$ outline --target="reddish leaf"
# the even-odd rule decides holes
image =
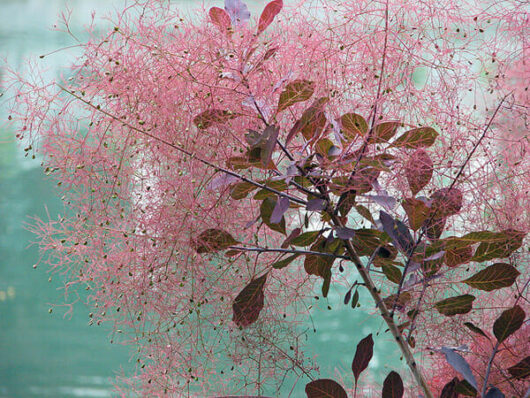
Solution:
[[[470,312],[472,308],[472,304],[475,299],[475,296],[467,294],[442,300],[435,304],[436,309],[442,314],[448,316],[452,316],[458,314],[464,314]]]
[[[431,207],[432,213],[437,218],[445,217],[453,215],[459,212],[462,207],[463,201],[463,196],[460,190],[456,188],[445,188],[435,191],[431,197],[432,201]]]
[[[354,375],[355,381],[356,386],[361,373],[367,368],[370,361],[373,355],[373,348],[374,344],[372,334],[370,334],[360,341],[357,346],[354,358],[352,364],[352,370]]]
[[[430,210],[428,206],[422,201],[418,199],[412,198],[408,198],[403,201],[402,206],[407,214],[409,226],[415,231],[419,229],[427,219],[429,216]]]
[[[280,12],[283,6],[283,0],[274,0],[267,4],[262,13],[259,20],[257,34],[261,34],[272,22],[277,14]]]
[[[280,95],[277,112],[280,112],[298,102],[306,101],[313,95],[314,89],[314,82],[306,80],[295,80],[287,85],[284,90]]]
[[[333,380],[329,379],[319,379],[311,382],[306,385],[305,390],[308,398],[348,398],[347,394],[343,387],[339,384]]]
[[[503,263],[496,263],[479,272],[467,279],[462,281],[464,283],[474,288],[486,291],[490,291],[505,287],[511,286],[515,281],[517,277],[520,273],[516,268],[509,264]]]
[[[393,142],[393,146],[409,148],[414,149],[422,147],[428,147],[432,145],[435,141],[438,135],[438,134],[433,128],[429,127],[422,127],[410,130],[406,132],[399,137]]]
[[[370,143],[385,143],[389,141],[395,134],[398,128],[401,126],[401,122],[392,121],[387,122],[383,122],[375,125],[371,133]]]
[[[433,174],[433,163],[426,151],[422,149],[418,149],[411,156],[405,167],[405,173],[411,190],[414,196],[429,183]]]
[[[212,7],[209,11],[209,15],[211,20],[223,33],[227,33],[231,27],[231,20],[229,14],[224,10],[220,8],[216,7]]]
[[[382,398],[399,398],[403,397],[404,391],[403,383],[401,378],[399,374],[393,371],[391,371],[386,378],[383,385]]]
[[[519,379],[523,379],[529,376],[530,376],[530,356],[528,356],[518,363],[508,368],[508,371],[514,378]]]
[[[497,258],[505,258],[520,247],[521,247],[523,239],[526,233],[514,230],[506,230],[495,234],[489,240],[480,242],[482,243],[477,248],[473,257],[473,261],[481,262]]]
[[[493,332],[499,343],[501,343],[521,327],[525,319],[526,314],[520,306],[516,305],[514,307],[504,311],[494,323],[493,328]]]
[[[345,136],[349,141],[354,140],[357,136],[361,136],[365,135],[368,130],[368,125],[365,119],[360,115],[353,113],[348,113],[341,116],[340,120]]]
[[[264,295],[263,290],[267,277],[267,273],[261,277],[253,280],[238,294],[233,303],[233,320],[239,327],[246,327],[257,321],[260,313],[264,305]]]

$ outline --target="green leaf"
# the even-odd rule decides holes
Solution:
[[[288,189],[288,185],[286,184],[284,180],[272,180],[274,181],[269,181],[263,182],[267,187],[282,192]],[[268,197],[275,198],[277,194],[266,189],[260,189],[253,197],[254,200],[263,200]]]
[[[292,262],[298,257],[301,255],[299,254],[295,254],[293,255],[288,257],[282,260],[276,262],[272,264],[272,267],[276,269],[282,269],[289,265]]]
[[[420,127],[408,131],[403,134],[394,141],[392,145],[396,147],[403,147],[413,149],[424,147],[428,147],[432,145],[435,141],[438,135],[438,134],[433,128],[429,127]]]
[[[412,198],[407,198],[403,201],[402,206],[407,214],[409,226],[415,231],[419,229],[429,217],[430,211],[429,207],[422,201],[418,199]]]
[[[394,136],[401,124],[400,122],[392,121],[384,122],[376,124],[373,129],[370,139],[370,143],[386,143]]]
[[[323,297],[327,297],[329,291],[332,273],[331,272],[331,267],[326,267],[322,273],[322,276],[324,280],[323,282],[322,289],[322,293]]]
[[[329,158],[329,150],[334,146],[333,142],[329,139],[328,138],[325,138],[318,140],[315,145],[315,151],[323,157],[325,158]]]
[[[327,121],[323,109],[324,105],[330,100],[326,97],[322,97],[315,100],[303,113],[301,117],[293,126],[289,132],[285,144],[286,145],[301,131],[306,140],[310,140],[321,133]]]
[[[359,136],[364,136],[368,130],[368,125],[365,119],[360,115],[353,113],[347,113],[341,116],[340,120],[343,132],[348,141],[352,141]]]
[[[320,234],[320,231],[309,231],[301,234],[295,238],[291,241],[291,244],[297,246],[303,246],[301,247],[307,246],[311,244],[317,239]]]
[[[257,189],[257,186],[253,184],[246,182],[240,182],[233,185],[230,191],[230,195],[233,199],[238,200],[246,198],[249,193]]]
[[[227,248],[237,243],[238,243],[228,232],[218,229],[207,229],[200,234],[196,239],[194,243],[194,247],[197,253],[207,253],[216,252]]]
[[[383,301],[385,305],[388,309],[392,309],[394,306],[399,310],[404,309],[406,305],[412,298],[411,294],[408,292],[404,292],[399,295],[399,299],[396,294],[391,295],[383,299]]]
[[[313,95],[314,91],[314,82],[306,80],[296,80],[289,83],[281,94],[279,99],[278,106],[278,113],[291,106],[298,102],[302,102],[307,100]]]
[[[470,312],[472,308],[472,304],[475,299],[475,296],[467,294],[442,300],[435,304],[436,309],[442,314],[448,316],[452,316],[458,314],[464,314]]]
[[[351,304],[352,308],[356,308],[357,305],[359,301],[359,296],[358,289],[356,289],[352,297],[352,299]]]
[[[521,327],[525,319],[526,314],[520,306],[516,305],[514,307],[504,311],[494,323],[493,328],[493,332],[499,343],[501,343]]]
[[[433,173],[433,163],[426,151],[422,149],[417,149],[411,156],[405,167],[405,174],[413,195],[415,195],[428,184],[432,177]]]
[[[475,333],[479,334],[489,339],[489,337],[478,327],[472,323],[470,322],[465,322],[464,325],[465,326],[470,330]]]
[[[520,273],[516,268],[509,264],[503,263],[496,263],[479,272],[467,279],[462,281],[464,283],[474,288],[486,291],[490,291],[510,286],[514,283],[517,277]]]
[[[375,225],[375,222],[373,218],[369,209],[362,205],[356,205],[355,207],[357,212],[364,218],[371,222],[371,223]],[[340,213],[343,215],[346,215],[344,214]]]
[[[329,379],[319,379],[311,382],[306,385],[305,390],[308,398],[349,398],[346,392],[342,386],[333,380]]]
[[[506,230],[489,237],[491,238],[486,241],[482,241],[480,245],[478,246],[472,259],[474,261],[480,262],[498,258],[505,258],[507,257],[522,246],[523,239],[526,233],[514,230]]]
[[[263,201],[260,207],[260,214],[263,221],[270,229],[282,233],[286,235],[285,217],[283,217],[279,223],[271,223],[270,218],[274,209],[276,205],[276,200],[270,197],[266,197]]]
[[[384,274],[387,278],[388,280],[397,284],[399,284],[401,280],[402,276],[402,273],[400,269],[394,266],[387,264],[382,264],[382,269]]]
[[[233,320],[237,326],[246,327],[257,321],[260,313],[264,305],[264,295],[263,290],[268,274],[266,274],[261,277],[253,280],[238,294],[233,303]]]
[[[193,120],[194,124],[200,129],[206,129],[215,123],[223,124],[232,119],[236,118],[238,115],[230,111],[215,109],[211,109],[203,112],[196,116]]]

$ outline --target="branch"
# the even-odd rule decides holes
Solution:
[[[69,90],[58,84],[57,84],[61,89],[80,101],[97,111],[119,122],[123,125],[139,133],[164,144],[212,168],[216,171],[220,171],[260,188],[276,194],[279,196],[288,198],[290,201],[305,205],[308,203],[304,200],[290,195],[267,186],[267,185],[259,183],[253,180],[228,169],[219,166],[197,156],[196,154],[189,151],[162,138],[156,136],[142,129],[136,127],[127,122],[121,120],[116,116],[104,110],[79,96],[72,91]]]
[[[258,252],[260,253],[265,252],[288,253],[304,255],[316,255],[328,257],[339,258],[348,260],[352,260],[349,256],[339,255],[337,254],[306,250],[290,249],[272,248],[250,247],[230,246],[229,249],[234,250],[254,252]]]

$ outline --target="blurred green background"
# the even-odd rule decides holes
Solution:
[[[87,325],[90,309],[79,303],[74,307],[73,315],[64,317],[67,308],[58,306],[51,314],[47,311],[54,304],[60,304],[63,299],[60,280],[55,275],[51,281],[45,267],[32,268],[39,256],[37,248],[29,245],[35,238],[24,226],[33,216],[46,218],[46,207],[52,217],[56,217],[62,207],[52,184],[44,175],[37,160],[24,158],[24,151],[18,146],[9,130],[0,127],[0,398],[29,397],[112,397],[112,380],[120,373],[130,374],[134,368],[129,361],[129,348],[109,343],[110,328]],[[47,74],[52,77],[64,72],[79,50],[75,48],[59,52],[40,61],[37,56],[75,44],[68,35],[54,31],[52,27],[67,4],[72,11],[72,28],[77,37],[83,37],[83,26],[90,21],[92,9],[101,17],[107,12],[124,4],[122,0],[0,0],[0,59],[6,59],[11,67],[23,73],[28,59],[35,61],[47,69]],[[351,375],[350,367],[357,342],[373,330],[383,332],[385,328],[378,319],[362,309],[353,310],[342,304],[343,290],[332,291],[328,301],[318,300],[320,310],[313,311],[312,321],[318,332],[312,333],[313,324],[308,322],[308,355],[319,355],[322,377],[333,377],[335,370],[342,369],[346,375]],[[399,365],[397,353],[389,337],[376,338],[376,354],[370,365],[375,382],[381,383],[388,371],[389,364]],[[5,64],[0,64],[0,91],[6,93],[0,100],[0,126],[4,126],[7,118],[6,104],[10,94],[5,85]],[[190,10],[202,3],[192,0],[174,1],[175,5]],[[264,0],[247,1],[253,10],[259,10],[268,2]],[[294,391],[293,396],[304,396],[302,380]],[[206,2],[209,5],[222,6],[222,0]],[[98,27],[104,27],[104,22],[98,21]]]

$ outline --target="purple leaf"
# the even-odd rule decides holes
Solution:
[[[321,211],[325,209],[327,204],[326,200],[322,199],[312,199],[307,202],[306,209],[309,211]]]
[[[224,173],[221,174],[221,175],[213,179],[208,185],[208,189],[213,190],[220,189],[218,188],[223,188],[235,182],[240,181],[240,179],[234,176]]]
[[[270,218],[270,222],[274,224],[281,222],[282,217],[289,207],[290,203],[288,198],[284,197],[280,197],[275,206]]]
[[[453,350],[447,347],[442,347],[441,351],[445,356],[447,362],[459,373],[464,377],[464,379],[476,389],[477,389],[477,383],[469,365],[465,359],[460,355]]]
[[[435,254],[428,257],[423,260],[425,261],[431,261],[439,259],[443,257],[445,253],[446,252],[442,250],[442,251],[435,253]]]
[[[355,230],[350,228],[344,227],[337,227],[336,230],[337,237],[340,239],[349,239],[353,238],[355,234]]]
[[[408,253],[414,245],[414,241],[407,226],[400,221],[395,219],[391,216],[383,211],[380,211],[380,221],[382,225],[384,230],[390,237],[395,245],[404,253]]]
[[[505,396],[499,389],[495,387],[491,387],[485,396],[485,398],[505,398]]]
[[[376,203],[383,207],[387,210],[391,210],[395,207],[397,202],[395,198],[387,195],[368,195],[364,196]]]
[[[246,5],[243,1],[239,0],[225,0],[225,9],[228,13],[231,19],[232,25],[236,26],[247,23],[250,18],[250,13]]]

